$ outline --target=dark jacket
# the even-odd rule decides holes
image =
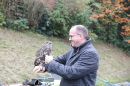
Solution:
[[[56,58],[51,61],[50,62],[48,66],[48,72],[52,72],[57,74],[61,76],[62,78],[60,85],[61,86],[95,86],[95,84],[97,73],[99,61],[99,58],[97,50],[94,48],[91,42],[91,38],[87,39],[87,41],[78,47],[76,48],[72,47],[68,52],[61,56]]]

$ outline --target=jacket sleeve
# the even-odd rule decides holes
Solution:
[[[91,72],[98,69],[98,55],[94,52],[87,52],[83,54],[82,54],[79,58],[77,62],[73,65],[71,66],[67,66],[58,62],[54,60],[53,60],[49,63],[48,70],[49,71],[51,71],[67,79],[73,80],[71,79],[77,79],[85,76]]]
[[[66,60],[65,56],[66,58],[65,54],[61,56],[56,56],[58,57],[53,59],[53,60],[60,63],[65,65],[66,61]]]
[[[65,65],[67,57],[68,57],[70,49],[68,52],[60,56],[57,56],[57,58],[52,59],[56,62],[61,63],[59,64],[64,64]],[[47,72],[47,71],[51,73],[55,73],[52,71],[48,71],[48,66],[49,64],[44,63],[45,71],[43,72]]]
[[[57,56],[57,58],[52,59],[57,62],[65,65],[66,64],[66,60],[68,56],[69,57],[71,49],[68,51],[68,52],[60,56]]]
[[[58,55],[58,57],[53,59],[54,61],[60,63],[60,64],[64,64],[65,65],[66,60],[65,60],[64,56],[65,58],[65,54],[59,57]],[[48,71],[48,68],[49,64],[47,64],[44,62],[45,71],[43,72],[47,72],[47,71],[51,73],[53,73],[53,71]]]

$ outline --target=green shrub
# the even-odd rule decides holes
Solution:
[[[93,4],[94,1],[89,0],[91,1],[89,2],[81,2],[80,4],[78,3],[74,0],[68,0],[68,2],[67,2],[63,0],[56,0],[56,3],[54,7],[52,12],[49,15],[51,20],[49,21],[52,21],[52,26],[54,35],[59,36],[67,37],[68,35],[68,33],[70,29],[73,25],[78,25],[80,24],[85,26],[89,29],[91,29],[91,25],[93,22],[97,22],[97,19],[91,18],[90,17],[90,16],[93,12],[93,8],[90,6],[94,6],[98,4]],[[91,35],[89,36],[94,36],[92,37],[96,39],[98,37],[96,36],[98,35],[94,34],[93,33],[91,30]],[[88,4],[87,6],[84,4]],[[83,5],[80,5],[81,4]],[[99,5],[100,7],[100,4]]]
[[[24,0],[2,0],[3,6],[4,7],[3,14],[4,12],[6,17],[5,21],[6,19],[6,23],[5,27],[10,28],[17,29],[15,30],[20,30],[20,29],[22,30],[25,29],[23,28],[28,29],[28,26],[26,25],[28,22],[28,20],[26,19],[28,16],[28,15],[27,11],[28,13],[27,8],[28,6],[25,2],[24,4]]]
[[[66,23],[68,23],[65,21],[69,20],[69,18],[68,14],[69,14],[66,8],[67,7],[65,1],[63,0],[56,0],[56,1],[58,4],[55,3],[53,10],[49,15],[49,16],[51,20],[49,21],[52,21],[53,34],[56,36],[60,36],[65,37],[68,35],[67,27]]]
[[[5,17],[1,11],[0,13],[0,27],[5,24],[6,24],[5,19],[4,21]]]
[[[88,30],[88,37],[91,38],[92,41],[95,42],[96,42],[96,38],[97,40],[98,36],[90,30]]]
[[[25,4],[23,0],[2,0],[4,9],[4,12],[7,18],[8,19],[12,19],[16,20],[20,18],[18,17],[27,18],[28,15],[27,14],[28,11],[27,10],[28,5],[26,3]]]
[[[13,27],[15,30],[24,30],[30,28],[27,26],[28,20],[26,18],[22,18],[20,16],[18,20],[14,20]]]
[[[130,39],[130,36],[123,36],[123,37],[122,41],[121,38],[119,42],[118,41],[118,46],[124,50],[124,51],[129,52],[130,50],[130,43],[126,42],[126,40]]]
[[[37,26],[35,31],[38,33],[46,35],[51,36],[53,35],[52,26],[52,25],[51,21],[49,21],[47,13],[45,14],[41,17],[40,23],[39,21],[38,25],[39,26]]]
[[[13,28],[13,24],[14,20],[8,19],[6,21],[5,27],[9,28]]]
[[[28,24],[30,28],[35,27],[36,27],[35,30],[36,28],[36,32],[39,31],[37,32],[41,33],[43,32],[39,30],[40,29],[39,27],[39,23],[42,24],[40,23],[44,24],[43,23],[42,19],[45,19],[43,18],[44,14],[48,13],[47,14],[49,13],[48,8],[49,10],[48,5],[49,7],[49,1],[51,0],[45,0],[47,1],[43,0],[45,1],[43,3],[42,0],[24,0],[24,1],[28,6],[27,5],[28,12],[28,16],[27,16],[29,23]],[[38,26],[38,30],[37,30],[37,26]]]
[[[110,43],[112,43],[116,45],[118,44],[115,42],[117,42],[117,38],[118,34],[117,35],[118,27],[118,23],[114,22],[115,21],[110,21],[108,24],[104,25],[104,21],[99,21],[99,23],[94,23],[92,27],[94,33],[96,33],[98,35],[99,39],[106,41]]]

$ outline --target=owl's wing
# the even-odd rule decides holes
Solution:
[[[35,55],[36,56],[35,59],[34,64],[35,66],[40,64],[45,61],[45,55],[50,55],[52,50],[52,42],[50,46],[49,42],[43,42],[45,43],[41,46],[40,50],[39,48]]]
[[[39,65],[41,61],[40,58],[35,57],[34,66],[38,66]]]
[[[36,53],[35,56],[38,57],[42,57],[44,53],[45,49],[46,48],[42,46]]]

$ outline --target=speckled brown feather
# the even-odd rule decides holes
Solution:
[[[52,50],[52,42],[50,41],[45,41],[42,45],[40,49],[39,48],[35,55],[36,57],[35,56],[34,66],[42,65],[43,66],[44,61],[45,63],[45,55],[50,55]]]

